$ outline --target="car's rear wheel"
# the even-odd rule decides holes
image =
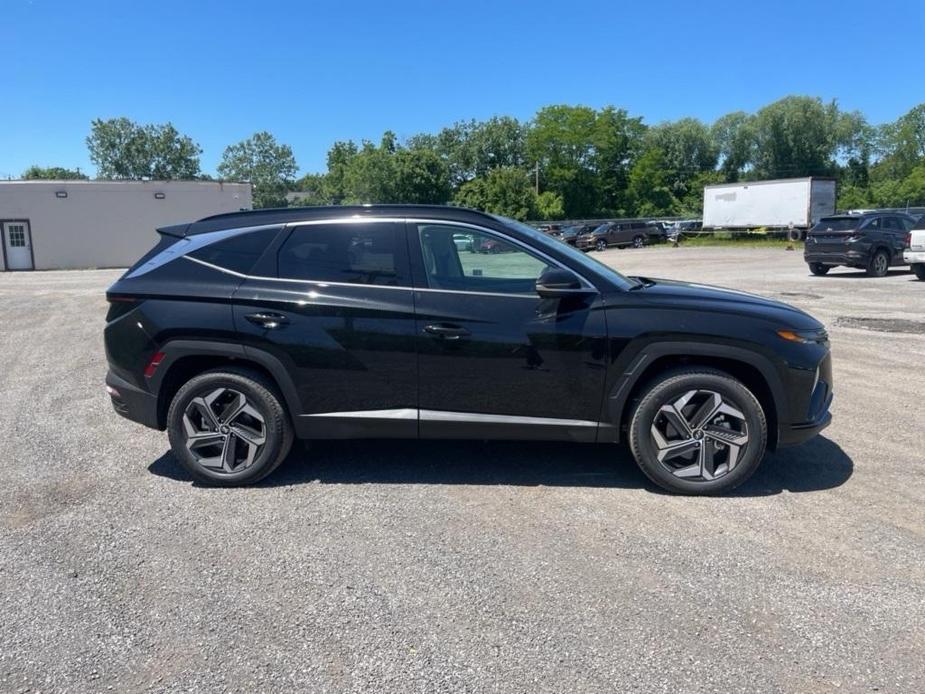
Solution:
[[[740,381],[721,371],[705,368],[685,368],[668,373],[648,385],[630,419],[629,443],[634,456],[642,471],[656,484],[669,491],[695,495],[724,493],[741,484],[755,471],[765,453],[767,438],[767,423],[762,407],[754,395]]]
[[[645,246],[645,238],[640,235],[636,235],[633,239],[632,244],[634,248],[641,248]]]
[[[174,455],[198,482],[220,486],[237,486],[253,483],[272,473],[289,452],[293,438],[292,427],[281,398],[273,385],[258,373],[243,369],[226,368],[199,374],[182,386],[172,400],[167,417],[168,435]]]
[[[815,262],[813,263],[809,263],[809,268],[812,274],[818,276],[822,276],[827,274],[832,267],[821,263]]]
[[[869,262],[866,271],[868,276],[877,277],[882,277],[887,274],[889,267],[889,255],[882,249],[875,252]]]
[[[925,264],[913,264],[912,269],[914,273],[919,280],[925,281]]]
[[[595,246],[596,250],[601,251],[605,251],[607,248],[607,244],[605,240],[603,239],[598,239],[596,242]]]

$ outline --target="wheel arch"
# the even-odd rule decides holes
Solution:
[[[777,446],[780,422],[788,421],[785,413],[786,398],[782,382],[774,366],[767,357],[742,347],[693,343],[670,342],[650,344],[641,349],[613,386],[606,400],[603,421],[612,422],[613,440],[623,440],[634,405],[646,388],[656,377],[670,369],[695,366],[714,368],[726,372],[744,384],[755,396],[761,405],[768,423],[768,447],[773,450]]]
[[[165,429],[167,413],[171,401],[179,388],[191,378],[203,372],[224,366],[231,366],[250,369],[260,374],[275,386],[284,400],[291,419],[295,419],[300,411],[298,395],[292,380],[279,360],[269,353],[235,344],[195,340],[173,340],[166,343],[161,349],[166,355],[150,384],[151,389],[157,396],[157,428]]]

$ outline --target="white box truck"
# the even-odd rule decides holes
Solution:
[[[703,229],[730,229],[787,228],[791,225],[798,229],[806,230],[821,218],[835,213],[836,193],[836,181],[830,178],[809,177],[710,185],[704,188]]]

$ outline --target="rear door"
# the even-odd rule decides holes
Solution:
[[[884,218],[884,233],[887,241],[890,245],[891,251],[891,264],[903,264],[903,252],[905,248],[905,241],[907,230],[900,217],[890,216]]]
[[[278,244],[269,263],[261,259],[263,276],[248,276],[234,295],[235,326],[244,339],[245,350],[259,350],[277,359],[293,380],[301,410],[293,415],[297,429],[302,437],[415,437],[417,433],[417,366],[413,296],[404,224],[400,221],[371,219],[339,220],[296,224]]]
[[[597,293],[570,299],[541,299],[535,292],[535,281],[544,269],[555,262],[495,231],[465,227],[476,239],[475,251],[462,251],[451,240],[460,229],[449,222],[409,222],[409,238],[415,273],[419,372],[420,436],[428,438],[514,438],[595,440],[606,369],[606,326]],[[495,251],[491,253],[477,252],[489,238]]]

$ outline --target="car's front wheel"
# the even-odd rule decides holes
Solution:
[[[741,382],[724,372],[707,368],[686,368],[667,373],[650,384],[639,401],[630,420],[629,443],[633,454],[642,471],[656,484],[669,491],[691,495],[717,494],[729,491],[743,482],[755,471],[765,452],[767,440],[767,423],[762,407],[754,395]]]
[[[172,400],[167,417],[168,435],[173,453],[195,480],[206,484],[222,486],[239,486],[256,482],[275,470],[289,451],[293,438],[292,427],[281,398],[273,385],[259,374],[245,369],[226,368],[203,373],[191,379],[180,388]]]
[[[815,262],[813,263],[809,263],[809,268],[812,274],[818,276],[822,276],[827,274],[831,268],[831,266],[822,264],[822,263]]]
[[[641,248],[645,246],[645,239],[642,235],[637,235],[632,239],[632,244],[634,248]]]
[[[607,244],[605,240],[603,239],[598,239],[595,245],[596,250],[601,251],[605,251],[607,248]]]
[[[925,281],[925,264],[913,264],[912,269],[914,273],[919,280]]]

